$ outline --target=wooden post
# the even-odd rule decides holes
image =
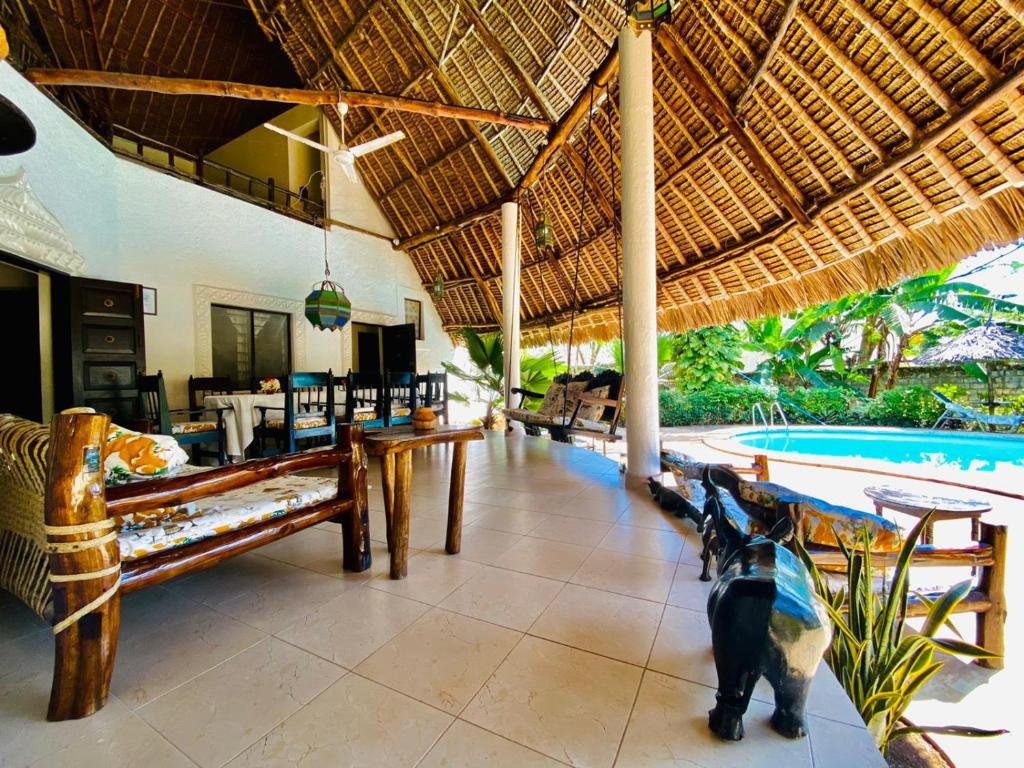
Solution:
[[[343,569],[359,573],[372,565],[372,558],[370,545],[366,477],[366,456],[363,440],[363,426],[345,424],[338,427],[338,446],[352,450],[352,457],[350,461],[339,466],[338,491],[338,498],[352,498],[355,503],[353,509],[338,521],[342,524],[343,542]]]
[[[408,574],[408,554],[410,511],[410,497],[412,478],[412,451],[402,450],[396,454],[396,478],[392,516],[392,544],[390,564],[390,575],[392,579],[403,579]]]
[[[450,488],[446,543],[446,553],[451,554],[459,554],[461,547],[465,471],[467,459],[467,441],[458,441],[453,444],[453,459]]]
[[[395,470],[395,454],[387,453],[380,457],[382,489],[385,513],[386,539],[389,553],[393,551],[392,546]]]
[[[999,658],[981,659],[976,662],[981,666],[993,669],[1002,669],[1004,665],[1005,641],[1004,633],[1007,610],[1005,590],[1007,546],[1007,527],[980,522],[980,542],[992,545],[993,563],[982,567],[979,585],[981,592],[987,596],[991,604],[987,611],[977,614],[977,644],[990,651],[999,654]]]
[[[769,473],[769,465],[767,455],[763,454],[754,454],[754,460],[753,467],[756,471],[755,477],[758,482],[769,482],[770,478]]]
[[[110,421],[106,415],[71,411],[59,414],[51,421],[45,499],[45,519],[54,607],[54,630],[56,637],[54,673],[47,718],[54,721],[86,717],[103,707],[107,699],[116,651],[119,625],[120,558],[115,523],[107,518],[103,470],[105,441]]]

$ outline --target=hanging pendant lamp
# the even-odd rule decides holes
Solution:
[[[535,230],[535,244],[538,249],[542,249],[554,246],[555,242],[554,232],[549,215],[546,210],[542,210],[538,218]]]
[[[0,95],[0,155],[9,155],[18,154],[28,150],[35,144],[36,134],[34,127],[28,117],[8,99]],[[9,53],[9,47],[4,30],[0,26],[0,61],[6,59]]]
[[[314,284],[313,289],[305,300],[305,316],[313,326],[321,330],[338,330],[348,323],[351,316],[351,304],[342,287],[331,280],[328,259],[326,222],[321,221],[324,231],[324,257],[325,279],[318,284]]]
[[[437,300],[443,299],[445,294],[445,282],[442,273],[438,272],[433,281],[431,289],[433,297]]]

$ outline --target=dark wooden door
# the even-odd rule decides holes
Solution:
[[[361,330],[357,332],[356,338],[358,357],[358,364],[355,372],[381,374],[381,354],[379,337],[376,326],[370,330]]]
[[[66,278],[53,282],[55,326],[65,332],[59,349],[55,331],[55,370],[57,409],[86,405],[109,415],[115,422],[124,425],[138,416],[138,378],[145,370],[145,338],[140,285],[80,278]]]
[[[387,326],[382,328],[384,370],[392,372],[416,372],[416,333],[414,324],[404,324],[395,326]]]
[[[15,365],[3,375],[0,385],[0,413],[11,413],[36,422],[42,422],[42,393],[40,359],[39,302],[37,287],[0,290],[0,326],[10,331],[5,335],[7,359]]]

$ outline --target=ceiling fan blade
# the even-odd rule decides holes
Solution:
[[[351,150],[341,150],[334,155],[334,159],[342,168],[352,183],[360,181],[357,170],[355,166],[355,158]]]
[[[407,138],[403,131],[398,131],[387,135],[371,140],[359,145],[349,148],[352,154],[357,157],[376,151],[398,141]]]
[[[263,123],[264,127],[270,130],[311,147],[325,153],[330,154],[336,151],[324,145],[310,139],[286,130],[270,123]]]

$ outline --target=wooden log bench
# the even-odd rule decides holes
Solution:
[[[85,717],[105,706],[117,648],[121,596],[213,565],[324,521],[337,521],[342,525],[341,556],[345,570],[364,571],[370,564],[367,522],[366,466],[361,427],[341,427],[337,447],[258,460],[162,479],[155,479],[107,488],[104,483],[105,446],[110,422],[106,415],[77,412],[57,415],[50,424],[48,445],[38,437],[34,444],[37,461],[45,450],[44,518],[56,653],[48,719],[61,720]],[[213,505],[242,489],[262,512],[253,522],[235,520],[238,527],[224,531],[206,529],[195,541],[178,539],[150,551],[126,552],[126,531],[131,535],[147,516],[175,514],[179,510],[198,510],[194,523],[201,517],[203,500]],[[336,491],[330,478],[292,475],[317,468],[337,470]],[[289,484],[312,491],[297,496],[271,492]]]
[[[871,555],[873,564],[880,569],[895,567],[902,538],[895,524],[878,515],[832,504],[769,482],[767,457],[757,456],[752,467],[703,464],[677,452],[665,451],[662,455],[662,466],[671,472],[687,500],[694,509],[703,507],[704,495],[698,488],[705,467],[712,466],[714,483],[729,492],[723,501],[751,518],[752,529],[767,530],[784,515],[792,521],[796,537],[822,572],[846,573],[847,563],[842,551],[834,544],[837,535],[843,536],[844,544],[853,547],[860,529],[867,524],[878,547]],[[999,656],[977,661],[980,666],[1002,669],[1005,649],[1007,527],[980,521],[977,526],[978,538],[959,547],[941,548],[928,544],[917,544],[911,559],[912,567],[970,567],[977,577],[967,597],[956,607],[955,613],[976,613],[976,643]],[[911,617],[927,615],[928,607],[942,592],[932,592],[910,597],[906,614]],[[705,531],[705,550],[710,547],[710,525]],[[744,479],[741,474],[755,476],[753,481]],[[660,484],[661,478],[652,478],[652,491],[656,480]]]

